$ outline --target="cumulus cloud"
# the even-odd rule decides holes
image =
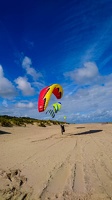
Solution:
[[[32,76],[35,81],[40,78],[43,77],[41,73],[39,72],[37,73],[35,69],[32,67],[30,66],[32,66],[32,62],[30,58],[26,56],[23,60],[22,65],[24,69],[25,69],[27,74],[31,76]]]
[[[15,82],[18,86],[16,87],[21,90],[24,96],[29,96],[34,95],[35,92],[34,87],[33,89],[30,83],[29,83],[25,77],[18,77],[15,81]]]
[[[16,90],[14,86],[11,82],[12,81],[9,81],[6,77],[5,79],[4,74],[2,66],[0,64],[0,96],[4,98],[8,98],[9,99],[15,96],[16,94]]]
[[[21,108],[34,108],[34,104],[32,102],[26,103],[20,102],[16,104],[16,107]]]
[[[63,109],[64,107],[65,111],[67,110],[71,112],[73,112],[73,108],[74,110],[74,112],[87,112],[98,109],[112,109],[112,105],[111,101],[112,97],[112,83],[108,84],[103,85],[105,86],[99,85],[95,85],[88,88],[79,89],[74,95],[65,96],[64,101],[62,98]]]
[[[67,87],[64,92],[65,93],[65,97],[61,99],[62,107],[61,111],[61,115],[65,115],[67,116],[67,120],[77,122],[82,122],[80,123],[86,122],[103,121],[107,121],[112,120],[112,75],[111,73],[110,75],[101,77],[101,83],[99,84],[90,85],[89,87],[79,87],[74,93],[74,89],[75,85],[73,84],[70,85],[70,88]]]
[[[70,77],[69,78],[74,81],[78,84],[90,84],[91,82],[95,82],[99,80],[100,78],[99,71],[98,73],[98,68],[94,62],[86,62],[83,67],[76,69],[73,71],[68,72],[64,73],[65,78],[66,77]]]

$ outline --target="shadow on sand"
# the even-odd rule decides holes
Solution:
[[[75,127],[78,129],[84,128],[86,127]]]
[[[0,129],[0,135],[7,134],[12,134],[10,132],[2,131]]]
[[[74,134],[70,134],[70,136],[74,136],[72,135],[76,136],[74,135],[80,135],[91,134],[103,131],[101,130],[90,130],[88,131],[87,131],[79,133]]]

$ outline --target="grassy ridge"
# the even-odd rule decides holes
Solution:
[[[32,124],[32,126],[35,122],[38,126],[44,127],[49,126],[51,126],[53,123],[54,125],[65,124],[65,122],[50,120],[41,120],[28,117],[15,117],[14,115],[14,117],[6,115],[2,115],[4,116],[0,116],[0,125],[4,127],[8,127],[19,126],[26,126],[28,124]]]

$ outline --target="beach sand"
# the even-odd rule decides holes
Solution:
[[[8,128],[4,127],[0,127],[0,200],[56,200],[54,199],[63,200],[107,200],[112,199],[112,124],[100,124],[79,124],[65,125],[66,132],[62,136],[59,124],[45,127],[39,127],[36,125],[28,125],[25,127],[14,127]]]

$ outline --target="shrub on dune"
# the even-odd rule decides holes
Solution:
[[[5,119],[1,121],[1,126],[6,127],[12,127],[13,125],[9,120],[5,120]]]
[[[46,127],[45,123],[41,122],[40,122],[38,126],[42,127]]]

